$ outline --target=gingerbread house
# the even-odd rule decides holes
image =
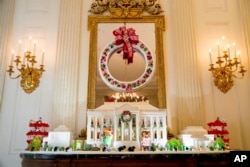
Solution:
[[[218,117],[214,122],[210,122],[206,124],[210,127],[208,127],[208,134],[213,134],[215,139],[219,137],[223,139],[224,143],[225,143],[226,149],[229,149],[229,131],[225,128],[227,127],[227,123],[223,120],[222,120]]]
[[[30,143],[34,137],[40,137],[42,140],[43,138],[48,136],[48,130],[49,124],[47,123],[42,122],[42,121],[41,117],[38,121],[30,120],[29,125],[30,130],[26,133],[27,139],[27,143],[30,144]]]

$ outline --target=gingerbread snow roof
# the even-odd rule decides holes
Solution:
[[[29,127],[49,127],[49,124],[42,122],[42,121],[40,118],[38,121],[33,121],[32,119],[29,123]]]
[[[227,126],[227,123],[222,121],[221,122],[219,118],[218,117],[214,122],[210,122],[206,124],[211,127],[212,126],[224,126],[222,127]]]

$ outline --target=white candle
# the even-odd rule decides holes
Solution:
[[[23,64],[25,64],[26,59],[26,55],[27,49],[24,49]]]
[[[29,47],[30,52],[31,50],[31,43],[32,37],[29,37],[29,44],[30,42]]]
[[[12,67],[13,63],[14,53],[14,50],[12,50],[11,57],[11,63],[10,61]]]
[[[236,43],[234,41],[232,44],[234,48],[234,55],[236,59]]]
[[[210,64],[212,64],[211,51],[211,49],[209,49],[209,54],[210,60]]]
[[[44,63],[44,59],[45,51],[43,49],[42,56],[42,66]]]
[[[240,64],[242,65],[241,58],[239,50],[237,54],[238,54]]]
[[[218,50],[218,56],[220,56],[220,52],[219,45],[220,44],[218,40],[217,44]]]
[[[20,55],[20,47],[22,42],[23,41],[19,40],[18,49],[18,55]]]
[[[230,60],[230,45],[228,43],[227,48],[227,50],[229,58]]]
[[[33,51],[33,55],[35,55],[36,43],[35,39],[34,42],[34,46]]]
[[[225,36],[222,36],[221,46],[224,47],[223,50],[224,51],[226,51],[225,44],[224,46]]]

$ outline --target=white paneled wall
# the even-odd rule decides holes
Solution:
[[[237,94],[238,108],[238,112],[235,112],[240,115],[240,130],[242,133],[240,137],[243,139],[242,142],[243,148],[250,148],[250,144],[248,140],[250,136],[250,131],[246,130],[250,128],[250,120],[249,122],[250,115],[249,108],[250,92],[249,88],[250,82],[249,63],[250,53],[250,18],[249,20],[250,12],[250,1],[246,0],[240,0],[238,5],[237,6],[239,10],[240,16],[241,14],[240,25],[242,26],[240,35],[242,36],[241,43],[242,52],[243,56],[242,59],[244,63],[244,64],[247,68],[248,72],[246,75],[246,79],[243,80],[245,81],[241,83],[241,81],[240,81],[236,91],[237,91],[236,96]]]
[[[44,61],[45,67],[45,71],[40,81],[40,86],[31,94],[27,94],[20,88],[20,79],[11,80],[5,72],[0,74],[5,76],[4,88],[1,107],[0,118],[0,135],[1,133],[0,142],[0,166],[7,167],[12,167],[21,166],[21,160],[18,154],[27,147],[26,138],[26,133],[29,129],[28,124],[31,119],[37,120],[42,116],[43,121],[51,123],[52,121],[52,108],[53,82],[56,52],[57,36],[60,0],[16,0],[14,10],[13,27],[9,30],[12,32],[10,37],[11,41],[7,45],[8,52],[10,53],[11,49],[17,50],[18,46],[18,41],[22,40],[21,52],[24,52],[24,48],[29,48],[29,37],[31,37],[37,41],[36,51],[37,60],[39,64],[41,61],[42,48],[45,50],[45,56]],[[10,60],[8,56],[6,60],[8,64]]]

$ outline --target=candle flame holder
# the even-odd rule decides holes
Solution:
[[[247,71],[244,68],[244,67],[241,62],[240,58],[239,58],[235,56],[232,60],[229,56],[229,51],[223,51],[223,56],[218,55],[216,63],[217,64],[216,68],[215,65],[211,62],[209,70],[210,71],[212,72],[212,76],[214,77],[214,83],[217,88],[224,93],[226,93],[232,88],[233,84],[233,79],[236,78],[241,79],[244,77],[244,73]]]
[[[9,73],[9,77],[12,79],[16,79],[20,77],[21,77],[20,85],[24,91],[28,94],[32,93],[39,85],[40,83],[40,79],[42,75],[42,74],[45,70],[44,71],[44,66],[42,63],[39,68],[35,67],[36,62],[37,63],[35,55],[30,52],[32,51],[26,51],[24,55],[23,62],[20,60],[21,56],[17,55],[14,61],[12,59],[7,72]],[[15,76],[12,75],[15,73],[17,72],[19,73]],[[17,70],[15,71],[14,72],[14,67]],[[13,64],[14,62],[15,66],[11,64]]]

